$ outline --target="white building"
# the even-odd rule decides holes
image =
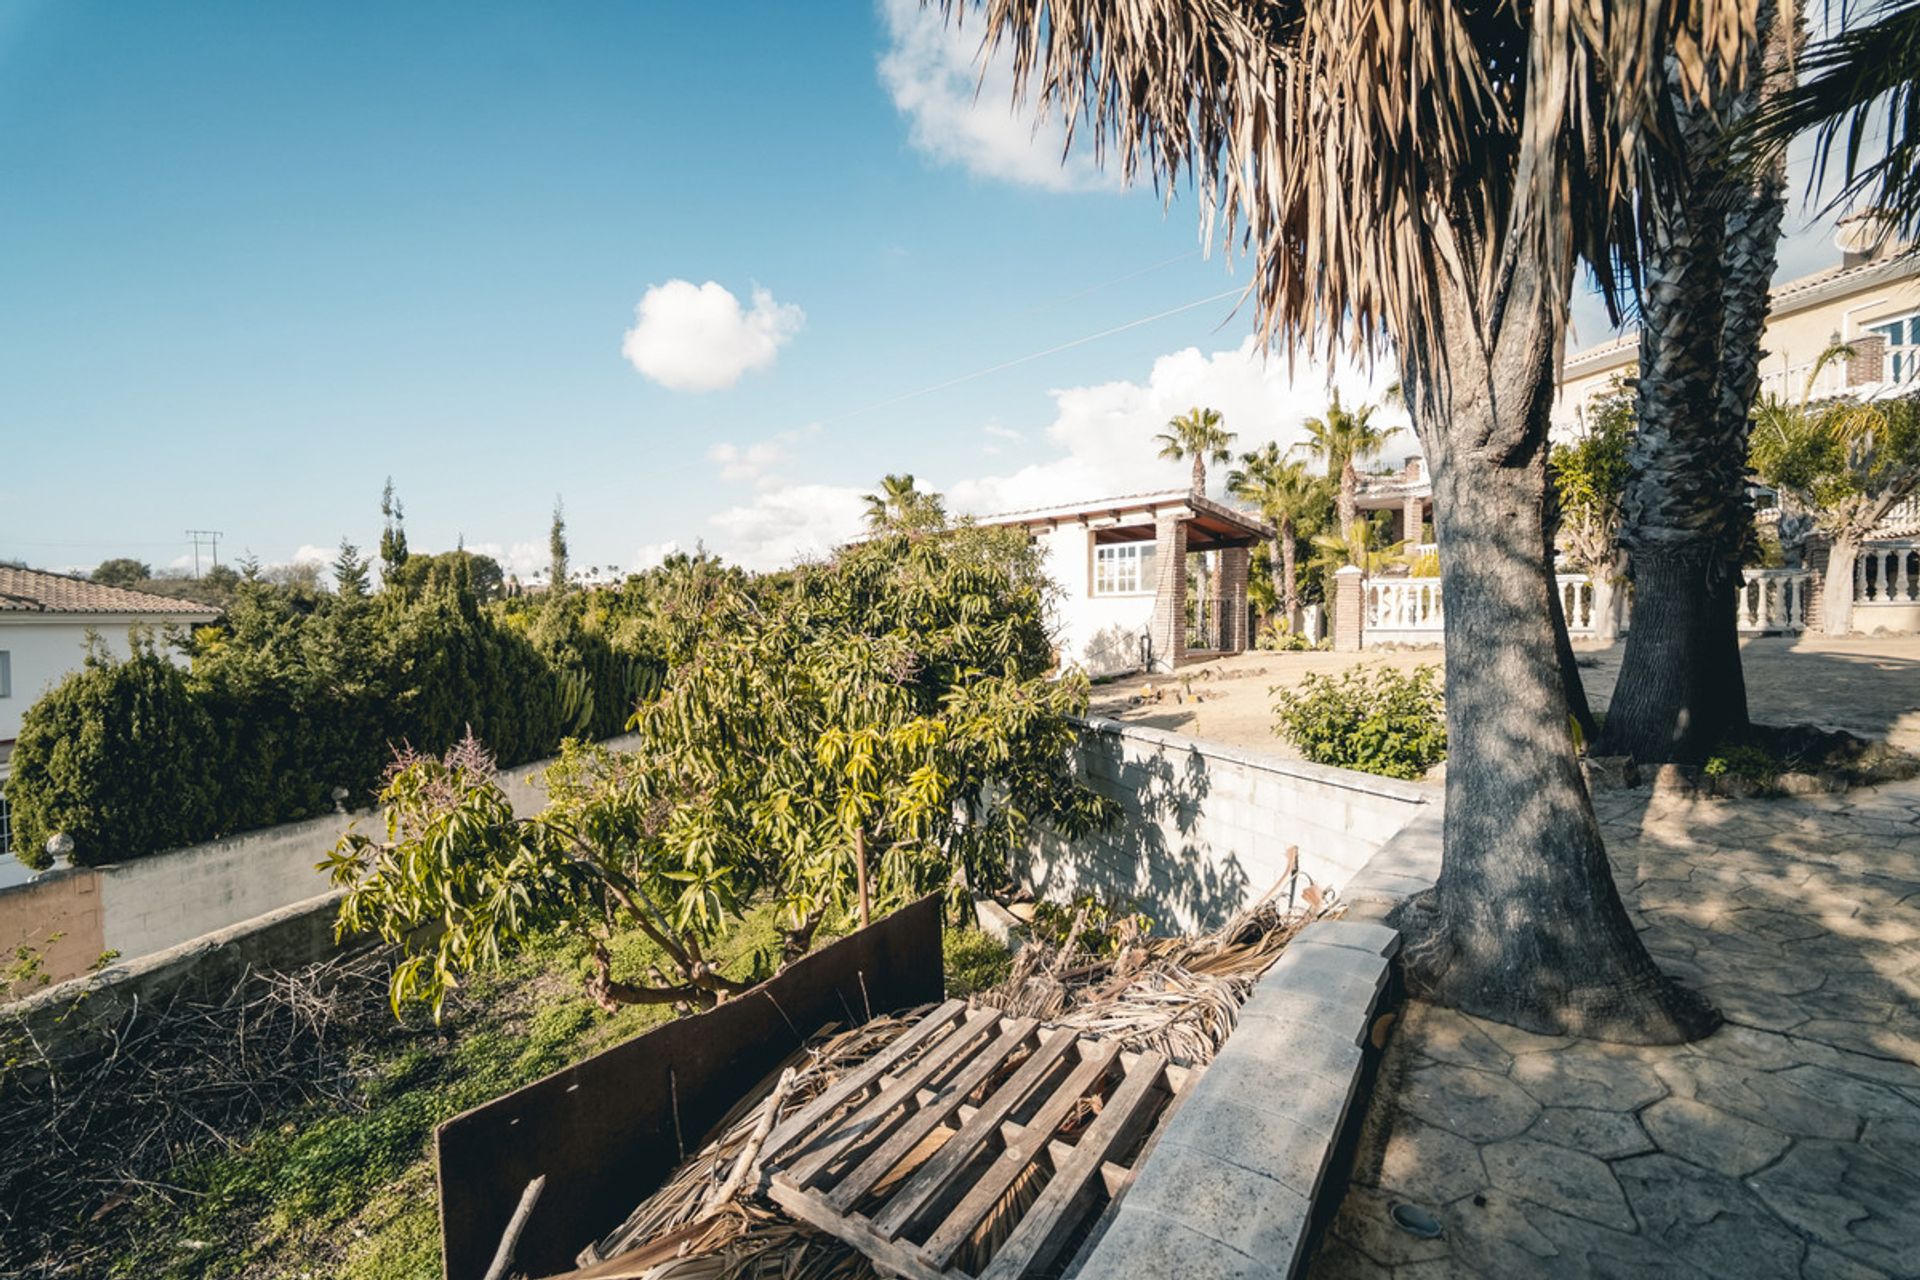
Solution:
[[[76,577],[0,565],[0,885],[24,876],[24,868],[12,858],[10,815],[4,794],[10,756],[27,708],[84,663],[90,641],[121,658],[129,653],[128,629],[138,625],[159,629],[210,624],[220,611],[197,603],[98,584]]]
[[[1046,568],[1062,591],[1052,624],[1062,665],[1080,667],[1097,676],[1141,669],[1167,671],[1180,664],[1247,649],[1250,627],[1246,588],[1251,547],[1274,538],[1273,530],[1251,515],[1187,490],[1170,490],[994,515],[977,521],[981,526],[1024,527],[1043,551]],[[1189,596],[1189,579],[1204,581],[1207,589]]]

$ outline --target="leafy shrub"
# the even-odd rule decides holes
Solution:
[[[75,840],[74,862],[95,865],[192,842],[204,833],[203,824],[218,806],[217,778],[210,764],[220,759],[223,749],[211,717],[194,697],[185,672],[157,652],[150,638],[136,636],[132,655],[125,662],[90,654],[85,665],[29,709],[12,755],[8,789],[17,857],[36,870],[52,865],[43,844],[52,833],[64,832]]]
[[[1336,676],[1309,675],[1296,689],[1275,688],[1276,733],[1290,740],[1309,761],[1399,778],[1416,779],[1445,757],[1446,747],[1443,695],[1436,666],[1422,665],[1407,673],[1386,667],[1352,669]]]
[[[1782,767],[1764,748],[1751,744],[1737,744],[1723,747],[1703,763],[1703,772],[1710,777],[1735,776],[1757,784],[1771,784]]]
[[[1261,627],[1256,638],[1257,647],[1267,650],[1281,652],[1312,651],[1316,646],[1305,634],[1295,630],[1282,618],[1269,618]]]
[[[1104,958],[1113,956],[1151,931],[1153,921],[1130,902],[1121,904],[1083,893],[1064,905],[1043,899],[1035,903],[1030,935],[1035,942],[1055,948],[1073,945],[1078,953]]]
[[[43,843],[55,831],[74,837],[76,863],[98,865],[331,811],[339,788],[355,808],[374,797],[396,745],[440,752],[473,730],[511,767],[552,754],[567,738],[605,738],[621,733],[639,703],[658,692],[665,666],[648,647],[654,633],[642,627],[616,640],[617,618],[576,594],[542,605],[483,604],[461,579],[428,578],[373,598],[288,591],[255,577],[239,580],[225,619],[193,636],[191,672],[181,669],[144,640],[126,663],[99,655],[27,711],[8,786],[20,859],[37,868],[51,864]]]

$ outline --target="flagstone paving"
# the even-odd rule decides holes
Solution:
[[[1920,781],[1829,797],[1731,801],[1603,792],[1597,802],[1623,895],[1649,948],[1666,967],[1712,997],[1728,1023],[1692,1046],[1647,1048],[1537,1035],[1419,1003],[1409,1004],[1388,1049],[1365,1123],[1353,1179],[1310,1274],[1317,1280],[1429,1280],[1434,1277],[1726,1277],[1730,1280],[1920,1276]],[[1393,1225],[1388,1210],[1401,1201],[1428,1207],[1445,1227],[1440,1239],[1420,1240]]]

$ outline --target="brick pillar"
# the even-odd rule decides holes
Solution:
[[[1364,572],[1359,568],[1350,564],[1336,571],[1333,638],[1335,652],[1357,652],[1362,649],[1364,630]]]
[[[1404,539],[1410,543],[1418,543],[1422,541],[1421,535],[1423,523],[1424,500],[1416,496],[1409,496],[1404,501],[1403,512]]]
[[[1241,546],[1224,549],[1220,554],[1221,563],[1218,576],[1221,581],[1222,611],[1221,647],[1228,652],[1243,652],[1249,647],[1248,626],[1248,582],[1251,558],[1250,547]]]
[[[1846,372],[1847,385],[1851,387],[1883,380],[1886,376],[1887,341],[1884,335],[1874,334],[1856,338],[1850,343],[1854,353],[1847,361]]]
[[[1170,671],[1185,659],[1187,627],[1185,610],[1187,578],[1186,568],[1187,530],[1183,517],[1162,514],[1156,517],[1156,544],[1157,584],[1150,632],[1154,671]]]

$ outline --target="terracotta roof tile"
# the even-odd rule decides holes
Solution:
[[[78,577],[22,568],[0,566],[0,613],[125,614],[149,614],[211,620],[219,616],[219,609],[201,603],[95,583]]]

